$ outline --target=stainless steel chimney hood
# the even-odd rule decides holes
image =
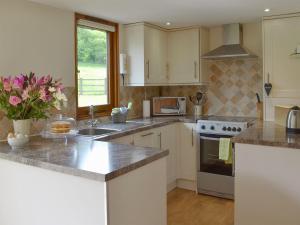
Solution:
[[[242,26],[239,24],[226,24],[228,25],[223,25],[223,40],[224,44],[221,46],[201,56],[202,59],[209,59],[213,60],[227,58],[234,58],[238,57],[249,58],[256,58],[257,56],[249,52],[246,48],[242,46],[243,35],[242,30]]]

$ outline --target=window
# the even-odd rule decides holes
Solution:
[[[118,25],[115,23],[100,19],[75,13],[75,38],[76,58],[75,62],[76,66],[76,82],[77,96],[76,100],[77,108],[77,118],[82,118],[83,119],[88,117],[90,104],[95,106],[95,112],[97,116],[105,116],[110,114],[112,108],[118,104]]]

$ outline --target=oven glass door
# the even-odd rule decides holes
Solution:
[[[227,138],[231,138],[231,136],[222,135],[204,134],[200,134],[200,172],[205,172],[209,173],[222,175],[233,176],[233,165],[231,164],[226,164],[225,161],[219,159],[219,139],[223,137]]]

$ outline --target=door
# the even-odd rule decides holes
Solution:
[[[180,125],[181,124],[173,124],[167,126],[161,127],[161,132],[162,150],[169,150],[169,154],[167,157],[167,179],[168,191],[169,191],[176,186],[177,172],[177,155],[178,137],[178,129]]]
[[[177,84],[198,83],[200,82],[199,75],[199,56],[200,52],[199,43],[199,29],[189,29],[185,30],[177,31],[172,31],[168,33],[168,76],[170,84]]]
[[[300,97],[299,85],[300,81],[299,71],[300,71],[300,56],[291,56],[295,49],[300,43],[300,16],[296,17],[268,20],[264,20],[264,79],[267,83],[267,78],[269,73],[271,84],[272,82],[273,87],[271,93],[271,97],[275,98],[279,97],[296,98]]]
[[[197,144],[196,123],[183,123],[181,124],[180,135],[180,146],[178,158],[179,162],[178,166],[179,166],[178,178],[193,181],[197,180],[196,179],[196,160]]]
[[[204,172],[206,173],[224,175],[228,176],[232,176],[233,174],[233,168],[232,164],[227,164],[222,160],[219,159],[219,140],[221,136],[218,135],[202,134],[200,136],[200,166],[200,172]],[[222,137],[227,138],[232,138],[229,136],[222,136]],[[233,157],[233,152],[232,155]]]
[[[145,26],[145,84],[162,84],[167,83],[167,33],[165,32],[151,27]]]

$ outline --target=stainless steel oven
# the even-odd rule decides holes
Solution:
[[[198,193],[202,193],[225,198],[234,199],[234,146],[232,143],[232,149],[233,163],[228,164],[224,161],[219,159],[219,146],[220,138],[230,138],[238,134],[243,130],[247,128],[247,123],[245,122],[218,121],[204,120],[198,120],[197,123],[197,130],[199,141],[197,155],[197,189]]]
[[[205,134],[199,134],[200,141],[199,142],[200,146],[197,157],[198,163],[197,162],[198,168],[198,192],[215,196],[233,199],[234,189],[234,158],[232,164],[226,164],[225,161],[219,159],[219,139],[224,137],[231,138],[232,136],[225,135]],[[234,146],[231,150],[234,151]],[[234,157],[234,152],[232,154]]]

